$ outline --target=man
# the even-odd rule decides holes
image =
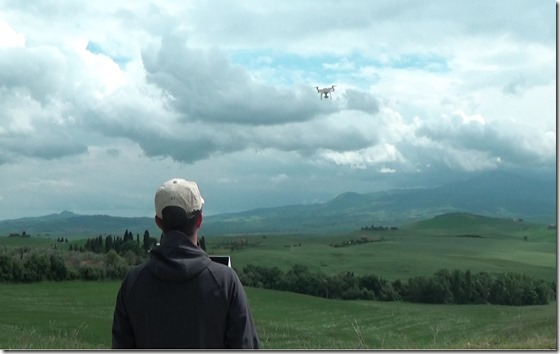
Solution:
[[[259,343],[245,292],[237,275],[230,267],[212,261],[198,245],[198,231],[202,223],[202,206],[204,202],[196,183],[177,178],[166,182],[157,190],[155,197],[155,222],[163,232],[161,244],[151,251],[147,262],[133,268],[126,276],[117,295],[112,331],[112,348],[137,348],[212,349],[235,348],[258,349]]]

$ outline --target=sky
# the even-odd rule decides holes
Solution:
[[[154,216],[153,194],[164,181],[177,177],[197,182],[205,200],[204,213],[210,215],[268,207],[325,202],[344,192],[368,193],[395,188],[433,187],[485,172],[500,170],[528,174],[556,173],[556,4],[551,0],[478,0],[464,1],[430,0],[300,0],[296,1],[226,0],[138,1],[134,0],[46,1],[0,0],[0,220],[52,214],[66,210],[81,214],[124,216]],[[331,99],[321,99],[315,87],[336,87]]]

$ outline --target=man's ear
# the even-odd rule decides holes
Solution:
[[[197,220],[196,225],[197,228],[200,228],[203,220],[203,215],[201,211],[200,213]]]
[[[158,227],[163,231],[165,232],[165,225],[162,219],[160,218],[156,215],[155,218],[155,222]]]

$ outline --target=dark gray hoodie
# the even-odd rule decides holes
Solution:
[[[125,278],[118,293],[114,313],[112,333],[112,348],[185,349],[212,349],[235,348],[257,349],[259,344],[247,298],[237,274],[229,267],[212,261],[202,249],[192,244],[183,233],[173,231],[163,235],[161,245],[152,250],[148,261],[132,269]]]

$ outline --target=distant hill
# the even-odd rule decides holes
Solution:
[[[154,224],[153,218],[139,217],[132,218],[120,217],[114,217],[106,215],[81,215],[66,211],[39,217],[30,217],[10,220],[0,221],[0,234],[8,235],[12,233],[20,233],[25,232],[33,237],[38,235],[45,236],[87,237],[109,234],[120,236],[124,235],[125,230],[131,231],[134,235],[138,234],[142,237],[145,230],[149,230],[151,236],[159,235],[157,228]]]
[[[399,189],[367,194],[344,193],[325,203],[310,205],[297,205],[255,210],[231,214],[206,217],[205,232],[211,234],[262,232],[310,232],[314,233],[329,232],[338,232],[358,229],[364,226],[379,225],[387,226],[400,225],[429,218],[446,213],[463,212],[503,218],[517,218],[544,223],[556,223],[556,181],[552,179],[541,179],[525,177],[502,172],[489,172],[467,180],[435,188],[425,189]]]
[[[491,217],[461,212],[440,215],[427,219],[405,225],[400,229],[408,231],[416,235],[444,236],[461,237],[473,237],[477,238],[488,237],[508,239],[529,239],[533,242],[538,241],[550,242],[556,244],[556,229],[555,225],[529,222],[519,218],[503,218]]]
[[[469,213],[459,212],[451,213],[439,215],[434,217],[416,222],[407,225],[407,229],[420,230],[428,230],[463,231],[467,228],[474,226],[478,228],[491,228],[496,229],[511,228],[513,225],[520,226],[515,228],[523,228],[525,225],[521,219],[508,219],[484,216]]]
[[[556,223],[556,181],[552,179],[541,179],[525,177],[501,172],[484,173],[468,180],[430,189],[400,189],[364,194],[350,192],[341,194],[324,203],[308,205],[295,205],[251,210],[243,212],[206,216],[201,231],[201,235],[214,235],[256,233],[323,233],[342,232],[359,229],[364,226],[376,225],[393,226],[431,218],[438,215],[456,212],[462,212],[502,218],[515,218],[544,223]],[[78,236],[106,234],[121,235],[126,229],[142,237],[144,230],[148,230],[152,236],[157,237],[160,233],[151,217],[126,218],[103,215],[80,215],[66,211],[61,213],[38,217],[0,221],[0,234],[19,233],[24,231],[29,234]]]

